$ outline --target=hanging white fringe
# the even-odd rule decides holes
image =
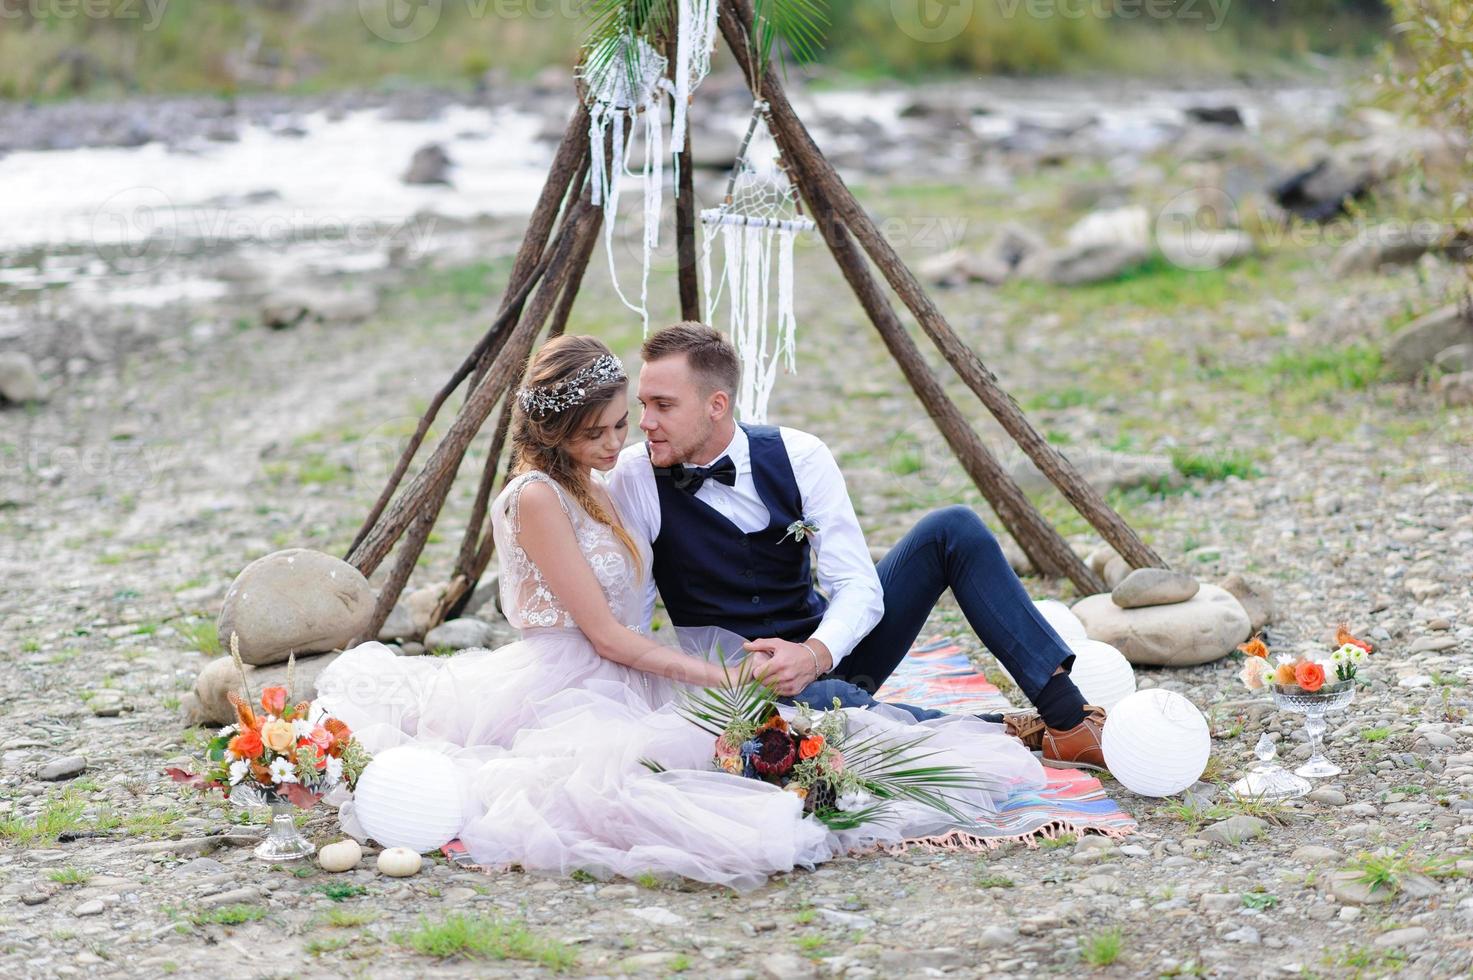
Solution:
[[[621,53],[605,58],[599,72],[583,74],[590,96],[590,175],[592,203],[604,207],[604,242],[613,288],[624,306],[640,315],[644,332],[648,331],[648,280],[651,254],[658,244],[663,178],[664,147],[662,101],[670,86],[664,75],[668,61],[641,38],[624,38],[621,42],[627,50],[630,43],[635,44],[634,79],[626,69],[627,58]],[[638,118],[643,117],[645,142],[641,288],[639,305],[630,302],[619,285],[613,245],[622,176],[635,176],[628,168],[629,144]],[[611,155],[606,167],[603,150],[611,126]]]
[[[711,54],[714,48],[717,32],[718,0],[678,0],[676,62],[672,73],[674,82],[670,147],[675,159],[676,194],[679,186],[678,157],[684,146],[687,124],[687,111],[692,94],[709,72]]]
[[[742,421],[765,423],[780,364],[790,372],[796,371],[796,317],[794,309],[793,243],[797,232],[816,227],[807,219],[766,219],[713,209],[702,212],[703,234],[702,260],[704,280],[709,284],[705,318],[712,323],[722,292],[729,294],[728,318],[730,337],[742,363],[742,382],[736,397],[736,413]],[[717,228],[722,240],[724,267],[721,279],[712,279],[711,254]],[[775,324],[771,302],[772,246],[777,243],[777,288]]]

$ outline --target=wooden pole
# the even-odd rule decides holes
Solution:
[[[543,283],[478,386],[473,388],[450,427],[411,484],[404,490],[347,560],[360,569],[376,567],[416,516],[437,516],[471,439],[507,390],[512,379],[523,370],[535,336],[551,310],[579,240],[594,223],[593,215],[598,213],[585,190],[577,206],[568,214],[554,244]],[[380,606],[387,599],[389,609],[397,598],[386,589],[380,593]]]
[[[723,35],[746,75],[751,90],[769,103],[772,133],[784,158],[800,167],[807,181],[817,184],[823,198],[832,205],[837,219],[841,220],[952,367],[1019,446],[1074,507],[1131,566],[1167,566],[1109,506],[1095,487],[1083,478],[1063,454],[1040,435],[975,352],[958,337],[922,287],[860,205],[818,147],[789,102],[776,74],[769,64],[759,76],[751,57],[746,24],[753,22],[750,0],[720,0],[719,21]]]
[[[682,320],[702,320],[698,278],[695,229],[696,211],[693,184],[691,127],[688,118],[683,144],[676,156],[678,173],[676,182],[675,225],[677,246],[678,286]],[[669,65],[677,64],[676,53],[677,38],[672,31],[667,48]],[[672,91],[672,107],[675,98]]]

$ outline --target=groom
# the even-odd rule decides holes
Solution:
[[[651,335],[643,345],[638,391],[647,443],[623,450],[609,487],[630,533],[653,542],[653,573],[647,584],[646,619],[653,611],[657,589],[676,628],[721,627],[746,637],[746,650],[767,655],[763,678],[779,695],[821,704],[837,693],[849,704],[864,703],[887,679],[914,643],[937,599],[949,587],[978,637],[1013,677],[1038,712],[1006,717],[1008,728],[1052,765],[1103,768],[1103,709],[1087,704],[1067,674],[1074,655],[1043,618],[1006,561],[996,538],[970,508],[955,505],[927,515],[877,564],[873,564],[835,459],[820,439],[794,429],[735,423],[731,409],[740,378],[739,355],[721,333],[697,322],[682,322]]]

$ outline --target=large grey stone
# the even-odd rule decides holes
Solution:
[[[1421,375],[1442,351],[1457,344],[1473,342],[1473,320],[1463,315],[1457,304],[1450,304],[1426,314],[1399,330],[1387,343],[1383,352],[1384,372],[1389,379],[1397,381],[1410,381]]]
[[[447,649],[458,650],[491,646],[494,642],[495,633],[492,625],[476,618],[465,617],[447,621],[429,631],[424,638],[424,646],[429,650]]]
[[[1187,574],[1169,569],[1148,567],[1132,570],[1112,591],[1111,596],[1116,605],[1126,609],[1171,604],[1186,601],[1196,595],[1200,587],[1196,579]]]
[[[1473,404],[1473,371],[1465,371],[1460,373],[1443,375],[1435,379],[1432,386],[1433,392],[1439,395],[1444,405],[1451,408],[1467,407]]]
[[[338,558],[308,549],[289,549],[265,556],[249,564],[237,577],[224,600],[216,627],[222,643],[228,648],[232,632],[238,635],[241,658],[248,664],[263,665],[284,662],[291,653],[302,654],[347,648],[367,638],[376,600],[373,591],[360,571]]]
[[[428,143],[416,150],[401,180],[408,184],[450,184],[449,171],[452,165],[450,157],[438,143]]]
[[[84,756],[74,755],[51,760],[41,765],[37,771],[37,779],[49,781],[58,781],[72,778],[84,772],[88,764]]]
[[[379,629],[377,639],[382,642],[388,643],[400,640],[419,640],[423,631],[417,631],[414,619],[407,604],[403,599],[394,605],[384,623]]]
[[[184,700],[182,707],[186,723],[192,725],[224,725],[235,721],[235,712],[228,700],[228,693],[241,691],[241,679],[229,655],[208,662],[198,676],[191,696]],[[338,652],[296,658],[295,689],[289,693],[295,699],[313,699],[316,695],[316,681],[322,670],[337,657]],[[287,664],[276,664],[262,667],[246,666],[245,675],[252,697],[258,697],[264,686],[286,685]]]
[[[0,402],[18,403],[40,399],[42,392],[39,376],[30,356],[18,351],[0,352]]]
[[[1268,823],[1260,818],[1244,815],[1235,815],[1205,828],[1200,834],[1202,838],[1226,845],[1236,845],[1248,840],[1265,835],[1268,831]]]
[[[1024,261],[1018,270],[1020,275],[1063,286],[1079,285],[1110,280],[1145,262],[1149,255],[1148,248],[1122,242],[1107,242],[1103,241],[1062,247],[1037,254]]]
[[[1126,609],[1117,606],[1108,592],[1086,597],[1071,608],[1084,624],[1089,637],[1117,647],[1133,664],[1156,666],[1188,666],[1213,661],[1226,655],[1251,635],[1251,625],[1247,614],[1236,598],[1217,586],[1204,584],[1190,600],[1169,605]]]
[[[1334,277],[1345,277],[1359,273],[1374,272],[1383,265],[1402,265],[1414,262],[1427,252],[1438,247],[1450,237],[1449,230],[1434,223],[1415,222],[1410,224],[1399,223],[1376,226],[1368,229],[1339,249],[1331,262],[1330,271]]]

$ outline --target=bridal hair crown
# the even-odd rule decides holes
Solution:
[[[581,404],[587,400],[593,392],[614,384],[626,383],[628,379],[621,362],[614,356],[606,354],[600,356],[588,366],[553,384],[521,387],[517,394],[519,405],[526,415],[536,418],[545,418]]]

